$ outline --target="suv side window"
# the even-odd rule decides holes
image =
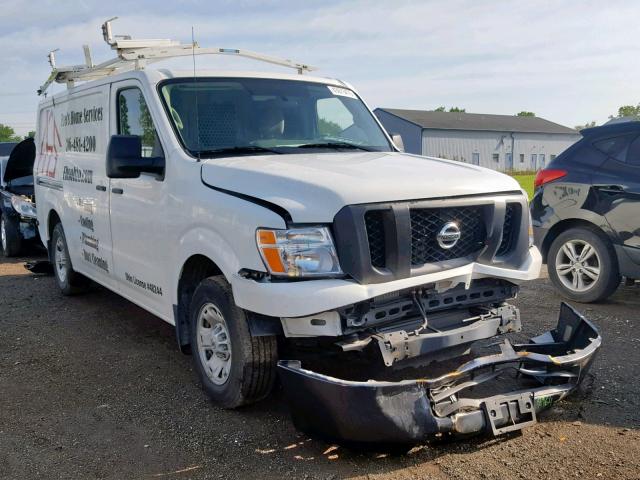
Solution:
[[[142,150],[141,155],[144,157],[159,157],[163,156],[163,151],[156,132],[151,115],[143,95],[139,88],[132,87],[121,90],[118,93],[117,102],[118,134],[125,135],[136,135],[141,137],[142,143]]]
[[[636,139],[631,142],[627,151],[626,159],[626,163],[633,166],[640,166],[640,135]]]
[[[595,148],[608,157],[612,158],[621,162],[625,162],[626,153],[631,139],[630,135],[620,135],[618,136],[599,140],[593,143]]]

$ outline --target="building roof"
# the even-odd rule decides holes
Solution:
[[[515,132],[529,133],[578,134],[575,130],[539,117],[523,117],[508,115],[481,114],[453,112],[442,112],[418,110],[411,110],[388,108],[379,108],[375,110],[381,110],[417,125],[425,129],[458,130]]]

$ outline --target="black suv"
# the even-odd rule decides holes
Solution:
[[[609,124],[580,131],[583,138],[560,155],[536,175],[536,190],[531,206],[535,240],[548,267],[550,279],[564,296],[577,302],[593,302],[605,299],[615,291],[624,276],[629,281],[640,278],[640,121]]]
[[[28,138],[17,144],[13,143],[0,143],[0,249],[6,257],[16,256],[21,254],[23,242],[28,242],[39,244],[34,195],[33,174],[33,168],[35,156],[35,146],[33,138]]]

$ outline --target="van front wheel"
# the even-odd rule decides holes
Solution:
[[[224,408],[235,408],[258,401],[270,394],[275,378],[275,370],[277,358],[277,345],[275,336],[251,337],[246,312],[235,305],[230,285],[221,275],[203,280],[196,289],[189,308],[190,320],[191,349],[195,366],[205,391],[214,403]]]

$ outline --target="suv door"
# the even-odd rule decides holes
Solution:
[[[616,233],[625,249],[628,256],[636,263],[640,264],[640,136],[633,138],[629,138],[619,150],[610,154],[598,172],[594,174],[593,187],[599,200],[598,204],[602,210],[608,223]],[[605,142],[614,142],[613,138],[595,144],[596,148],[604,150],[610,145]]]
[[[162,254],[166,251],[166,219],[167,184],[163,175],[142,173],[138,178],[126,179],[111,178],[110,191],[110,215],[115,275],[122,295],[152,311],[162,318],[168,318],[170,314],[167,310],[168,300],[164,301],[167,290],[163,268],[166,264]],[[113,113],[112,134],[142,136],[142,156],[164,157],[164,152],[156,131],[153,113],[138,81],[130,80],[112,84],[111,104]]]

